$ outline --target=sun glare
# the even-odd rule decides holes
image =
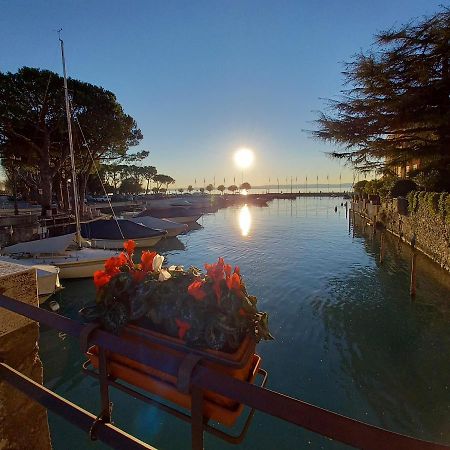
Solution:
[[[241,231],[242,236],[246,237],[249,233],[251,226],[251,216],[250,211],[247,205],[246,204],[240,209],[239,214],[239,224]]]
[[[252,150],[247,148],[241,148],[236,151],[234,155],[234,159],[235,163],[239,168],[244,169],[249,167],[252,163],[254,159],[254,154]]]

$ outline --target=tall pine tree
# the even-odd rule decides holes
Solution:
[[[450,47],[450,10],[443,9],[431,17],[377,34],[374,50],[356,55],[351,62],[345,64],[344,74],[346,86],[338,100],[329,100],[327,112],[320,113],[316,129],[311,133],[317,138],[338,145],[338,149],[330,154],[334,157],[346,159],[359,171],[377,170],[388,172],[399,166],[415,161],[419,162],[418,167],[411,175],[435,173],[439,172],[442,178],[449,178],[450,172],[450,73],[449,69]]]

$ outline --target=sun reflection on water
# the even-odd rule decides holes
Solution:
[[[250,211],[246,203],[240,210],[239,213],[239,224],[241,231],[242,236],[248,236],[251,226],[251,216]]]

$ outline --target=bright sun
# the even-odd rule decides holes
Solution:
[[[237,150],[234,155],[234,160],[237,166],[242,169],[248,168],[252,163],[254,159],[254,156],[253,151],[247,148],[242,148],[238,150]]]

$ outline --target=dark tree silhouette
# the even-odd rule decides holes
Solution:
[[[330,154],[334,157],[346,159],[359,171],[377,170],[387,172],[396,167],[414,160],[419,162],[416,173],[437,171],[450,175],[450,11],[446,7],[433,16],[378,34],[372,51],[359,54],[350,62],[345,65],[344,75],[348,89],[342,90],[340,99],[328,101],[329,110],[320,114],[317,123],[317,129],[311,132],[315,137],[338,145],[340,149]]]

